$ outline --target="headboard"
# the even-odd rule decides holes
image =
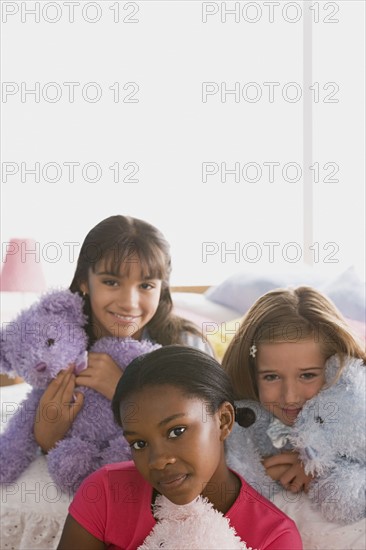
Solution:
[[[209,286],[173,286],[169,288],[172,294],[174,292],[195,293],[201,294],[203,293],[211,287]]]

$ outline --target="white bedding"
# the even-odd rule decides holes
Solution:
[[[60,490],[52,480],[49,475],[45,456],[40,454],[18,479],[15,483],[0,485],[1,499],[1,533],[0,544],[1,550],[8,550],[12,548],[19,550],[51,550],[57,547],[67,513],[68,507],[72,497]],[[1,432],[5,429],[7,421],[30,389],[29,385],[24,383],[0,387],[1,417]]]
[[[12,548],[22,550],[45,550],[57,548],[68,509],[72,496],[62,492],[51,479],[48,473],[46,460],[45,456],[38,456],[14,484],[0,485],[1,497],[1,550],[8,550]]]
[[[366,550],[366,518],[360,521],[349,525],[342,525],[326,521],[317,510],[314,510],[306,494],[302,493],[290,497],[291,501],[281,493],[277,493],[272,500],[274,504],[295,521],[301,535],[304,550]]]

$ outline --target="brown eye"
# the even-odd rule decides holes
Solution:
[[[54,339],[50,338],[47,341],[47,346],[50,347],[54,345],[55,341]]]

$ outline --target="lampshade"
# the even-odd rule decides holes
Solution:
[[[38,293],[46,290],[46,282],[41,264],[41,257],[39,243],[32,239],[27,239],[11,239],[10,242],[3,243],[3,251],[6,255],[3,259],[3,267],[0,276],[0,290],[3,292],[27,292]]]

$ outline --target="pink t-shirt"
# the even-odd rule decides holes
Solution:
[[[86,478],[76,494],[68,512],[78,523],[99,540],[103,541],[109,550],[134,550],[141,545],[156,523],[151,511],[152,488],[143,478],[136,469],[133,462],[124,462],[106,466]],[[243,478],[237,474],[242,484],[240,493],[234,504],[225,515],[235,529],[239,537],[246,542],[247,546],[259,550],[302,550],[302,542],[295,523],[276,507],[247,484]]]

